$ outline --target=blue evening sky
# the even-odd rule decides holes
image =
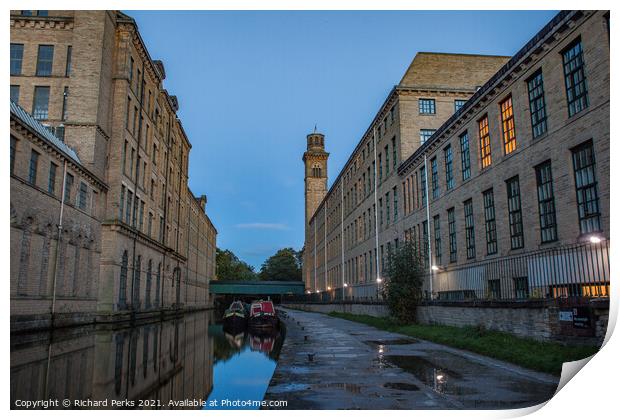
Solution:
[[[423,51],[512,55],[555,15],[553,11],[363,12],[309,12],[127,11],[135,18],[152,57],[163,60],[167,76],[164,87],[179,99],[181,120],[193,146],[190,155],[189,184],[195,195],[208,194],[207,213],[218,230],[218,247],[231,250],[258,269],[264,260],[281,247],[302,248],[304,233],[304,191],[302,155],[305,149],[306,136],[315,126],[326,135],[326,147],[329,153],[329,186],[333,181],[393,86],[397,84],[416,53]]]

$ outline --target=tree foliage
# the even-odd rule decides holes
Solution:
[[[402,322],[409,323],[415,321],[416,308],[423,296],[422,288],[426,275],[423,262],[415,245],[411,242],[405,242],[402,246],[388,254],[386,272],[389,278],[385,285],[383,292],[389,309],[392,315]]]
[[[216,254],[216,273],[219,280],[257,280],[257,274],[254,270],[254,267],[242,261],[230,250],[222,250],[217,247]]]
[[[274,255],[270,257],[262,264],[259,277],[262,280],[291,281],[301,281],[301,257],[300,252],[295,251],[293,248],[284,248],[277,251]]]

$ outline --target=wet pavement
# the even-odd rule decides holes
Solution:
[[[283,308],[286,313],[287,337],[281,352],[279,361],[264,398],[268,400],[288,400],[287,409],[481,409],[522,408],[542,403],[552,397],[559,381],[557,377],[532,371],[476,354],[397,334],[379,330],[369,326],[320,314]]]

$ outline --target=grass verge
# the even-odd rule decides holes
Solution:
[[[349,314],[340,312],[329,312],[331,316],[365,324],[380,329],[426,340],[473,352],[508,362],[527,368],[557,375],[561,373],[562,363],[582,359],[590,356],[598,352],[598,347],[592,346],[574,345],[570,346],[558,343],[542,342],[530,339],[522,338],[506,333],[484,330],[474,327],[456,327],[437,325],[425,325],[417,324],[401,325],[391,318]]]

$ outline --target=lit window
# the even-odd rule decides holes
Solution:
[[[478,121],[480,146],[481,165],[483,169],[491,165],[491,151],[489,130],[488,121],[488,115]]]
[[[502,128],[504,144],[504,150],[505,154],[509,154],[513,152],[516,148],[516,139],[514,117],[513,111],[512,100],[511,96],[510,96],[500,104],[501,115],[502,121]]]

